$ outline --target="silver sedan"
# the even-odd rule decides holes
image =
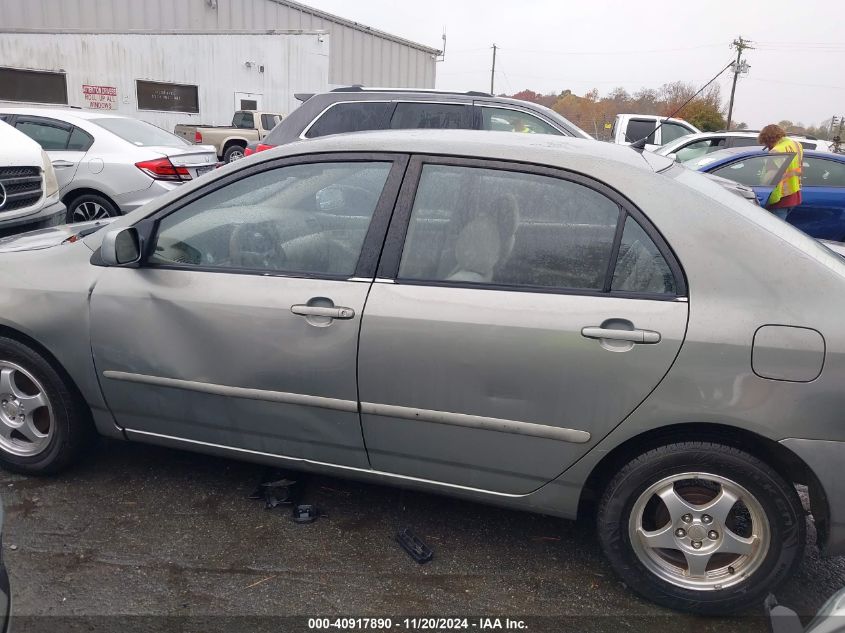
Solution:
[[[0,372],[0,464],[31,474],[56,472],[75,460],[94,434],[427,490],[572,519],[595,512],[598,536],[613,567],[632,590],[669,607],[710,614],[753,606],[796,568],[804,550],[806,519],[794,483],[808,485],[819,544],[827,554],[845,554],[845,481],[838,472],[845,460],[845,328],[845,260],[761,209],[665,158],[595,141],[508,133],[412,131],[353,134],[292,144],[245,159],[186,185],[90,234],[32,240],[38,250],[11,239],[0,249]]]

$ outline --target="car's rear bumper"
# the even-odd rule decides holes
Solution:
[[[845,478],[842,474],[842,466],[845,462],[845,442],[791,438],[780,441],[782,445],[789,449],[804,461],[814,473],[822,489],[814,494],[813,485],[810,486],[811,504],[818,529],[818,545],[823,554],[829,556],[845,555]],[[823,494],[826,501],[823,509],[818,498],[819,493]],[[819,516],[823,511],[826,516]]]

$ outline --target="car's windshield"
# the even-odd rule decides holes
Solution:
[[[105,118],[92,119],[91,122],[105,129],[123,139],[139,147],[150,146],[178,146],[189,145],[188,142],[177,136],[146,122],[134,119],[119,117],[103,117]]]

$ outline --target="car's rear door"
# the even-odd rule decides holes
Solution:
[[[368,467],[359,421],[356,374],[358,335],[365,301],[407,159],[403,156],[348,154],[292,158],[249,166],[212,182],[156,215],[144,263],[138,268],[105,267],[93,289],[90,303],[92,349],[105,398],[118,424],[132,437],[177,444],[199,443],[243,451],[359,467]]]
[[[787,221],[813,237],[838,241],[845,241],[845,161],[805,155],[803,164],[802,185],[802,203],[791,212]]]
[[[358,369],[363,433],[373,469],[454,485],[508,494],[525,494],[555,478],[619,423],[648,396],[670,368],[684,339],[688,311],[683,276],[665,244],[639,213],[608,188],[585,177],[537,167],[489,161],[417,157],[412,160],[362,323]]]
[[[24,115],[20,115],[15,118],[15,127],[40,144],[47,153],[53,165],[60,191],[64,191],[72,182],[81,161],[92,144],[94,139],[90,134],[66,122],[50,118]]]

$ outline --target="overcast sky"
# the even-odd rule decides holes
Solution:
[[[491,44],[499,45],[495,91],[511,93],[527,88],[540,92],[558,92],[567,88],[580,95],[595,87],[602,95],[619,85],[632,92],[642,87],[657,88],[664,83],[681,80],[703,85],[736,55],[728,46],[738,34],[753,41],[758,49],[745,52],[751,71],[738,82],[734,118],[754,128],[785,119],[810,125],[845,111],[845,4],[840,0],[700,0],[696,2],[505,0],[302,0],[309,5],[438,49],[444,26],[448,37],[445,61],[437,64],[437,88],[490,90]],[[730,91],[730,75],[727,71],[719,81],[726,105]]]

